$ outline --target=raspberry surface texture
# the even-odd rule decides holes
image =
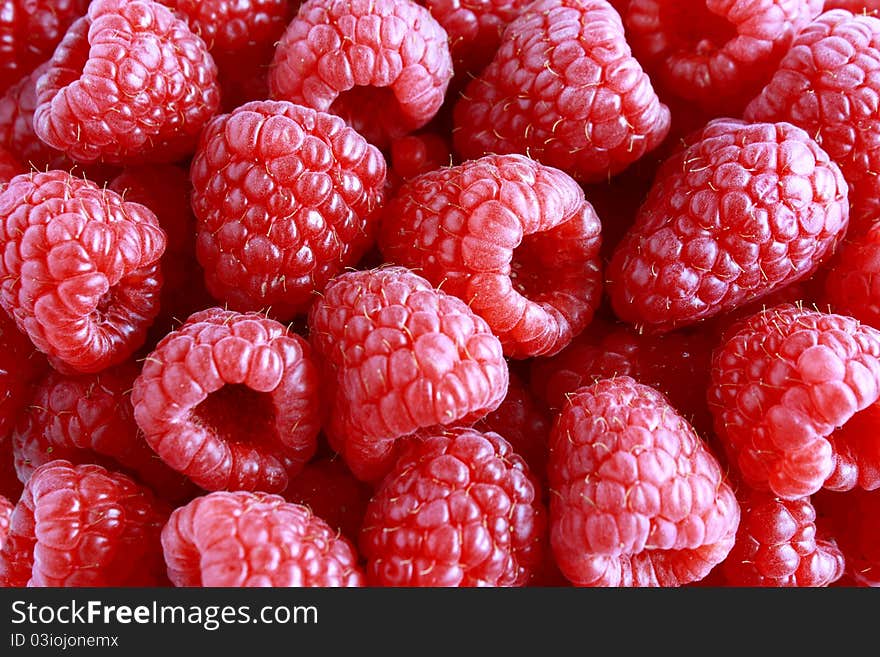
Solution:
[[[686,421],[670,405],[662,394],[624,375],[577,389],[558,415],[551,432],[549,460],[551,543],[560,571],[577,586],[675,587],[701,580],[731,552],[740,520],[740,506],[716,459]]]
[[[717,433],[746,484],[788,500],[809,496],[823,488],[846,491],[855,487],[869,489],[880,487],[880,443],[877,431],[880,421],[880,332],[852,318],[785,304],[761,311],[742,323],[716,350],[713,359],[708,397]]]
[[[633,225],[616,248],[608,268],[609,292],[615,313],[626,322],[656,330],[667,330],[726,312],[810,276],[833,254],[849,226],[848,188],[839,168],[805,131],[787,123],[747,123],[737,120],[713,119],[690,143],[663,163]]]
[[[158,312],[161,281],[159,263],[167,241],[154,214],[143,205],[127,202],[119,195],[61,170],[17,175],[0,193],[0,237],[5,249],[0,268],[0,304],[41,352],[45,353],[56,367],[71,371],[94,372],[124,361],[143,343],[148,328]]]
[[[320,420],[318,370],[307,342],[280,323],[257,314],[242,314],[213,307],[192,315],[180,328],[168,334],[148,356],[131,392],[135,419],[147,441],[164,462],[206,490],[257,490],[276,493],[285,489],[290,476],[294,476],[315,453]]]
[[[846,575],[858,586],[880,587],[880,491],[869,492],[857,489],[842,493],[820,491],[814,498],[819,521],[825,523],[833,534],[845,558]]]
[[[645,66],[663,97],[667,95],[698,105],[707,116],[737,116],[770,78],[798,32],[822,11],[823,0],[749,0],[734,2],[727,0],[631,0],[623,14],[627,36],[635,54]]]
[[[126,476],[95,465],[75,465],[63,460],[56,460],[38,468],[28,482],[13,512],[7,540],[0,551],[0,586],[31,587],[148,587],[168,585],[159,534],[170,512],[150,491]]]
[[[189,171],[193,187],[192,205],[197,221],[197,256],[204,269],[208,291],[233,309],[243,311],[268,310],[271,317],[286,320],[304,312],[331,277],[356,264],[373,242],[375,230],[371,213],[384,199],[386,164],[382,153],[336,116],[284,101],[256,101],[213,119],[205,129]]]
[[[880,94],[880,18],[864,15],[854,15],[842,9],[823,14],[800,32],[770,81],[746,109],[744,116],[748,121],[787,121],[799,126],[811,135],[840,167],[849,185],[853,228],[866,227],[880,216],[880,185],[877,181],[877,173],[880,169],[880,120],[870,99]]]
[[[880,223],[874,223],[866,231],[847,238],[829,267],[824,287],[824,299],[836,313],[851,316],[876,328],[880,328]]]
[[[391,262],[411,268],[447,292],[460,298],[485,320],[501,340],[506,355],[517,358],[557,353],[590,323],[601,296],[601,223],[578,184],[563,172],[518,154],[485,157],[421,175],[403,185],[382,209],[379,245],[384,256]]]
[[[454,144],[462,159],[474,159],[490,153],[520,153],[557,168],[583,182],[600,181],[623,170],[662,142],[670,127],[669,109],[660,102],[647,75],[632,55],[619,14],[604,0],[542,0],[528,5],[506,29],[493,61],[466,87],[454,109]]]
[[[281,496],[258,492],[211,492],[174,510],[162,531],[161,540],[169,577],[174,585],[180,587],[350,587],[363,586],[363,575],[358,564],[358,556],[352,544],[304,506],[286,502]]]
[[[361,134],[378,147],[385,148],[392,138],[400,137],[425,125],[436,115],[442,104],[453,70],[447,34],[427,9],[409,0],[305,0],[278,43],[269,76],[272,98],[287,100],[341,116]]]
[[[333,448],[341,453],[356,476],[365,481],[378,482],[394,463],[396,440],[422,429],[475,422],[500,405],[508,387],[509,373],[500,342],[486,323],[459,299],[432,287],[428,281],[402,266],[343,273],[328,284],[322,297],[312,306],[308,321],[310,340],[323,365],[325,398],[329,412],[323,427]]]
[[[409,440],[399,459],[377,490],[368,506],[360,541],[361,550],[367,562],[367,579],[372,585],[469,587],[478,586],[522,586],[542,560],[546,525],[546,512],[538,500],[528,467],[504,439],[492,432],[482,433],[466,428],[455,428]]]
[[[86,16],[74,22],[55,51],[36,87],[37,105],[34,115],[34,130],[41,140],[79,162],[140,163],[152,161],[173,161],[191,154],[201,129],[218,109],[220,100],[216,66],[203,41],[166,7],[150,0],[92,0]]]
[[[47,368],[46,360],[37,352],[29,339],[20,331],[12,320],[6,313],[0,312],[0,444],[10,435],[21,410],[30,402],[33,392],[33,385]]]

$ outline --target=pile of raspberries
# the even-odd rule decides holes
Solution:
[[[151,587],[446,586],[767,587],[880,586],[880,0],[15,0],[0,22],[0,586]]]

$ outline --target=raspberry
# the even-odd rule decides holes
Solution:
[[[720,566],[727,586],[798,587],[824,587],[839,579],[844,573],[844,557],[834,540],[818,537],[816,523],[816,512],[809,498],[782,500],[766,492],[747,491],[740,503],[742,515],[735,544],[728,557]]]
[[[0,304],[56,367],[81,372],[96,372],[127,359],[142,344],[148,328],[157,313],[161,278],[157,265],[167,242],[153,212],[139,204],[125,202],[118,194],[59,170],[15,176],[0,194],[0,239],[6,248],[0,266]]]
[[[523,458],[531,473],[539,480],[545,480],[549,433],[551,421],[549,416],[536,400],[520,376],[510,370],[507,394],[499,407],[473,425],[474,429],[484,432],[493,432],[502,436],[511,446],[516,454]]]
[[[474,159],[489,153],[523,153],[549,166],[557,167],[581,182],[600,181],[620,172],[660,144],[669,130],[670,113],[659,100],[626,41],[619,14],[605,0],[540,0],[529,5],[506,29],[494,60],[468,85],[454,109],[454,144],[462,159]]]
[[[343,456],[357,478],[375,483],[393,466],[396,440],[422,429],[475,422],[501,404],[510,379],[500,342],[485,322],[462,301],[431,286],[427,280],[400,266],[343,273],[328,284],[322,297],[312,306],[308,320],[310,342],[323,364],[328,416],[323,426],[332,447]]]
[[[386,168],[382,154],[336,116],[283,101],[252,102],[212,120],[204,131],[190,169],[193,188],[192,206],[198,221],[197,256],[205,271],[208,290],[235,310],[246,311],[269,309],[273,317],[285,320],[303,312],[331,277],[356,263],[372,243],[374,229],[369,214],[382,202]]]
[[[13,428],[19,413],[31,398],[33,384],[47,367],[46,361],[34,348],[28,337],[21,333],[6,313],[0,312],[0,444],[9,435]]]
[[[186,479],[166,466],[146,443],[135,422],[130,397],[132,385],[140,368],[130,361],[122,365],[94,374],[67,376],[51,370],[38,382],[29,406],[22,415],[12,436],[17,475],[26,484],[36,468],[52,460],[61,459],[75,463],[94,463],[113,470],[122,471],[147,484],[164,499],[178,500],[190,497],[193,492]]]
[[[37,105],[33,120],[35,132],[43,141],[79,162],[139,163],[176,160],[192,153],[202,127],[220,106],[216,67],[203,41],[167,8],[149,0],[92,0],[86,16],[74,22],[57,48],[44,74],[37,82]]]
[[[811,275],[832,255],[848,226],[847,186],[838,168],[803,130],[787,123],[746,123],[736,120],[720,119],[711,121],[687,146],[664,162],[634,224],[617,247],[608,268],[609,291],[614,311],[624,321],[658,330],[667,330],[726,312]]]
[[[880,79],[876,73],[880,67],[880,19],[863,15],[855,16],[844,10],[836,10],[823,14],[800,32],[771,80],[745,110],[745,118],[750,121],[788,121],[802,128],[811,135],[840,167],[849,185],[853,230],[866,226],[880,215],[880,185],[877,181],[877,173],[880,169],[880,150],[875,146],[880,134],[880,120],[867,99],[880,93]]]
[[[880,328],[880,258],[880,223],[875,223],[863,233],[847,238],[829,267],[825,282],[824,299],[836,313],[851,316],[876,328]]]
[[[854,318],[784,304],[761,311],[745,322],[717,348],[713,358],[708,398],[717,433],[746,484],[759,490],[768,490],[787,501],[811,495],[823,487],[843,491],[857,486],[868,489],[880,487],[880,405],[880,331],[861,324]]]
[[[435,285],[467,302],[488,324],[501,341],[506,355],[516,358],[553,354],[563,349],[591,320],[601,295],[600,222],[577,183],[562,171],[540,164],[522,155],[492,155],[421,175],[403,185],[381,211],[380,245],[383,255],[392,262],[413,268]]]
[[[454,428],[408,441],[395,465],[378,488],[368,506],[360,539],[361,551],[367,561],[367,576],[371,584],[384,586],[461,587],[486,586],[523,586],[542,561],[546,516],[527,467],[502,437],[492,432],[483,433],[467,428]]]
[[[70,24],[85,13],[89,4],[89,0],[13,0],[4,2],[0,16],[0,93],[25,76],[45,60],[49,58]]]
[[[168,516],[168,509],[149,492],[126,476],[95,465],[76,465],[57,459],[35,470],[14,510],[7,540],[0,553],[0,586],[77,587],[153,587],[167,582],[160,543],[160,532]]]
[[[530,379],[532,390],[554,413],[564,407],[567,397],[579,388],[595,383],[601,379],[628,376],[663,393],[677,411],[681,414],[701,433],[707,433],[711,426],[711,420],[705,398],[705,392],[709,379],[709,365],[714,344],[707,332],[684,329],[660,336],[639,333],[628,327],[595,320],[587,330],[562,352],[550,359],[534,359],[530,365]]]
[[[867,492],[856,489],[843,493],[835,493],[820,491],[814,498],[816,508],[821,520],[828,523],[844,556],[846,563],[846,573],[853,581],[854,585],[861,586],[880,587],[880,491]]]
[[[290,483],[284,493],[286,501],[307,506],[314,515],[324,520],[331,527],[340,531],[343,535],[356,543],[359,534],[368,503],[373,491],[369,485],[356,479],[342,459],[334,457],[324,457],[310,462]]]
[[[6,150],[0,147],[0,186],[4,185],[17,175],[25,172],[25,168],[21,164],[13,155]]]
[[[430,172],[445,166],[451,166],[451,149],[445,138],[438,134],[430,132],[408,135],[392,140],[390,148],[391,165],[392,171],[405,180]]]
[[[14,505],[6,498],[0,495],[0,549],[1,551],[6,541],[6,538],[9,532]]]
[[[314,454],[319,426],[318,373],[307,342],[275,321],[258,314],[243,314],[213,308],[193,314],[180,328],[167,335],[147,357],[140,375],[135,380],[131,399],[136,420],[147,441],[166,464],[189,477],[197,485],[208,490],[260,490],[279,493],[287,486],[289,476],[295,475]]]
[[[631,0],[623,14],[627,36],[635,54],[644,65],[663,96],[668,95],[698,105],[707,116],[737,116],[770,78],[798,32],[822,11],[823,0],[748,0],[736,2],[728,0]]]
[[[855,14],[866,14],[876,16],[880,10],[880,0],[825,0],[823,9],[826,11],[833,9],[845,9],[850,11]]]
[[[446,33],[428,11],[411,0],[305,0],[278,44],[268,78],[272,98],[287,100],[340,116],[377,147],[384,148],[394,139],[426,125],[440,110],[453,70]]]
[[[701,580],[730,553],[740,518],[739,504],[718,463],[688,423],[670,405],[662,394],[624,375],[577,389],[558,415],[551,432],[549,470],[551,490],[550,503],[551,545],[562,573],[577,586],[674,587]]]
[[[278,495],[238,491],[209,493],[174,511],[162,531],[162,545],[170,579],[176,587],[354,587],[363,586],[363,576],[358,567],[356,552],[351,544],[303,506],[286,502]]]

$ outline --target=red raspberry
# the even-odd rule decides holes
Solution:
[[[403,185],[381,211],[380,244],[383,255],[391,261],[415,269],[433,284],[466,301],[475,312],[483,317],[501,341],[506,355],[517,358],[560,352],[591,321],[601,294],[600,221],[577,183],[562,171],[540,164],[522,155],[492,155],[421,175]]]
[[[0,186],[4,185],[17,175],[21,174],[25,172],[25,168],[13,155],[0,146]]]
[[[838,168],[803,130],[787,123],[748,124],[735,119],[712,120],[687,146],[664,162],[633,226],[616,249],[608,268],[609,291],[615,312],[624,321],[659,330],[667,330],[729,311],[792,283],[810,277],[833,252],[848,227],[847,186]]]
[[[93,464],[75,465],[60,459],[36,469],[14,511],[7,540],[0,553],[0,586],[77,587],[152,587],[167,583],[160,541],[160,532],[168,516],[168,509],[147,490],[128,477]]]
[[[880,222],[872,224],[864,233],[858,233],[848,237],[828,268],[828,272],[825,282],[824,299],[836,313],[851,316],[876,328],[880,328]]]
[[[213,308],[193,314],[179,329],[168,334],[145,360],[142,372],[135,381],[131,399],[135,418],[149,444],[168,466],[188,476],[196,484],[207,490],[260,490],[279,493],[287,486],[289,476],[295,475],[314,454],[319,427],[318,374],[307,342],[275,321],[258,314],[242,314]]]
[[[877,174],[880,170],[880,150],[876,145],[880,135],[880,119],[868,99],[880,94],[880,19],[867,16],[854,16],[843,9],[825,13],[800,32],[771,80],[745,110],[746,119],[752,121],[788,121],[802,128],[811,135],[840,167],[849,185],[853,230],[866,226],[880,215],[880,185]]]
[[[89,0],[6,0],[3,4],[0,14],[0,93],[25,76],[45,60],[49,58],[70,24],[85,13],[89,4]]]
[[[357,555],[351,543],[303,506],[286,502],[278,495],[238,491],[209,493],[175,510],[162,531],[162,545],[170,579],[176,587],[356,587],[363,585],[363,576],[358,567]]]
[[[601,379],[628,376],[663,393],[677,411],[701,433],[707,433],[711,428],[711,419],[706,402],[705,393],[709,380],[709,366],[714,342],[707,332],[684,329],[664,335],[640,334],[629,327],[594,320],[587,330],[562,352],[550,359],[536,359],[530,362],[530,379],[532,390],[554,413],[563,408],[568,397],[579,388],[595,383]]]
[[[473,425],[474,429],[484,432],[493,432],[502,436],[511,446],[516,454],[521,456],[537,479],[544,480],[546,476],[546,465],[548,454],[548,444],[551,421],[550,416],[536,400],[527,386],[520,377],[511,370],[509,374],[509,384],[506,396],[498,408]]]
[[[836,543],[817,534],[816,512],[809,498],[782,500],[767,492],[747,491],[740,501],[742,516],[735,544],[728,557],[720,566],[725,586],[800,587],[825,587],[841,578],[844,572],[844,557]]]
[[[422,429],[475,422],[500,405],[510,381],[500,342],[484,321],[462,301],[431,286],[427,280],[400,266],[343,273],[328,284],[322,297],[312,306],[308,320],[310,339],[317,355],[323,360],[329,416],[323,425],[333,449],[341,453],[358,479],[377,482],[394,463],[394,441]]]
[[[397,462],[378,488],[368,507],[360,540],[361,552],[367,560],[367,575],[371,584],[383,586],[462,587],[485,586],[523,586],[543,560],[546,514],[527,466],[502,437],[492,432],[483,433],[467,428],[454,428],[407,441]]]
[[[273,317],[286,320],[304,311],[330,278],[358,261],[372,243],[374,229],[369,214],[382,202],[386,168],[382,154],[336,116],[283,101],[265,101],[246,104],[230,114],[218,116],[205,128],[191,166],[192,206],[198,221],[197,255],[205,271],[207,285],[212,294],[239,311],[270,310]]]
[[[193,189],[186,170],[176,165],[167,164],[128,167],[109,182],[108,188],[120,194],[128,201],[142,204],[154,212],[161,227],[166,232],[167,244],[161,263],[163,285],[161,290],[159,313],[151,326],[146,344],[151,348],[163,337],[195,312],[216,305],[205,288],[203,270],[195,258],[196,221],[191,208],[190,199]]]
[[[549,472],[551,489],[550,504],[551,542],[558,566],[569,580],[579,586],[675,587],[703,579],[711,569],[726,558],[733,545],[741,513],[732,488],[723,477],[719,463],[690,426],[659,392],[624,375],[576,390],[559,414],[551,431]]]
[[[46,143],[80,162],[141,163],[148,161],[174,161],[191,153],[203,126],[219,107],[219,91],[216,66],[203,41],[167,8],[149,0],[93,0],[89,6],[88,15],[74,22],[54,53],[46,71],[37,84],[37,105],[33,119],[35,133]]]
[[[67,376],[54,371],[48,372],[37,385],[29,406],[22,415],[12,436],[17,475],[26,484],[36,468],[53,460],[62,459],[75,463],[94,463],[113,470],[123,471],[148,485],[164,499],[175,500],[188,499],[194,492],[186,479],[166,466],[146,443],[134,419],[130,396],[133,383],[140,368],[132,361],[96,374]]]
[[[122,197],[87,180],[57,170],[16,176],[0,194],[0,240],[6,245],[0,266],[0,303],[42,353],[47,354],[55,367],[84,372],[96,372],[125,360],[144,342],[147,329],[157,313],[161,278],[157,265],[167,243],[154,214],[141,204],[125,202]]]
[[[707,116],[737,116],[770,78],[798,32],[822,11],[822,0],[640,0],[631,0],[623,14],[627,36],[635,54],[645,66],[661,93],[698,105]]]
[[[331,527],[338,530],[347,538],[356,543],[360,531],[367,506],[373,491],[369,485],[355,478],[342,459],[337,457],[325,457],[311,461],[306,465],[302,472],[292,479],[283,494],[287,501],[307,506],[314,515],[324,520]]]
[[[405,180],[451,165],[451,148],[447,141],[442,135],[430,132],[408,135],[392,140],[390,148],[391,170]]]
[[[0,495],[0,549],[1,551],[6,541],[6,538],[9,532],[14,505],[6,498]]]
[[[30,400],[34,383],[47,367],[46,361],[34,348],[30,340],[18,330],[15,324],[6,313],[0,311],[0,444],[11,433],[19,413]]]
[[[446,33],[428,11],[411,0],[306,0],[287,28],[277,47],[269,78],[271,96],[339,115],[376,146],[384,149],[393,138],[402,136],[427,124],[440,109],[453,71]]]
[[[811,495],[823,487],[842,491],[858,486],[869,490],[880,486],[880,332],[850,317],[820,312],[786,304],[766,309],[746,321],[714,352],[708,398],[718,435],[747,485],[768,491],[786,500]]]
[[[491,64],[474,80],[470,82],[454,109],[454,145],[463,159],[473,159],[488,153],[523,153],[547,165],[560,168],[577,180],[589,182],[602,180],[621,171],[659,145],[669,131],[670,111],[660,102],[625,39],[624,28],[616,11],[605,0],[540,0],[529,5],[505,30],[501,44]]]
[[[843,493],[833,493],[821,490],[813,499],[821,520],[827,522],[846,560],[846,573],[853,581],[853,585],[861,586],[880,587],[880,490],[869,492],[856,489]]]

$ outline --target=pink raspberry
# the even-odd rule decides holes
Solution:
[[[502,437],[492,432],[484,433],[465,428],[454,428],[408,440],[396,463],[377,489],[368,507],[360,540],[361,550],[367,561],[367,575],[371,584],[382,586],[471,587],[476,586],[523,586],[543,558],[546,515],[527,466]]]
[[[76,19],[86,13],[90,0],[6,0],[3,4],[0,13],[0,93],[28,74],[51,55],[56,46],[61,40],[70,24]]]
[[[825,0],[823,10],[826,11],[833,9],[845,9],[855,14],[864,14],[876,16],[880,10],[880,0]]]
[[[0,193],[0,239],[6,248],[0,266],[0,303],[41,352],[47,354],[55,367],[80,372],[95,372],[124,361],[143,343],[148,328],[157,313],[161,278],[158,265],[167,241],[152,211],[140,204],[126,202],[120,195],[62,171],[17,175]]]
[[[382,209],[379,244],[384,256],[391,262],[413,268],[433,284],[464,300],[490,327],[501,340],[506,355],[516,358],[557,353],[589,324],[598,305],[602,284],[599,255],[601,223],[576,182],[563,172],[518,154],[485,157],[421,175],[403,185]]]
[[[699,106],[706,116],[737,116],[773,74],[798,32],[822,11],[823,0],[637,0],[630,0],[623,15],[627,36],[635,54],[645,66],[663,96],[669,95]]]
[[[141,372],[135,381],[131,397],[135,418],[148,443],[166,464],[189,477],[197,485],[207,490],[259,490],[279,493],[314,454],[319,426],[318,371],[307,342],[278,322],[257,314],[241,314],[213,307],[190,316],[180,328],[168,334],[146,358]]]
[[[322,360],[328,415],[323,427],[331,444],[359,479],[377,483],[394,463],[396,440],[422,429],[475,422],[500,405],[508,387],[509,373],[500,342],[486,323],[460,300],[433,287],[425,279],[400,266],[348,272],[334,278],[311,309],[308,321],[310,340],[317,356]]]
[[[529,5],[506,29],[494,60],[468,85],[454,108],[454,144],[462,159],[474,159],[490,153],[520,153],[560,169],[581,182],[600,181],[623,170],[662,142],[670,126],[670,111],[659,100],[641,66],[632,55],[618,13],[605,0],[540,0]]]
[[[392,140],[390,147],[391,170],[404,180],[410,179],[422,174],[437,170],[445,166],[451,166],[451,147],[443,135],[432,132],[407,135]]]
[[[734,547],[720,567],[726,586],[798,587],[825,587],[841,578],[844,573],[844,556],[834,540],[829,539],[817,531],[816,512],[809,497],[783,501],[766,492],[746,490],[740,503],[742,516]]]
[[[19,587],[155,587],[167,583],[159,534],[170,512],[150,491],[126,476],[95,465],[74,465],[62,459],[45,464],[34,472],[14,510],[7,540],[0,552],[0,586]]]
[[[359,568],[357,554],[351,543],[303,506],[286,502],[281,496],[258,492],[235,491],[210,493],[174,510],[162,531],[161,540],[170,579],[177,587],[357,587],[363,585],[363,576]]]
[[[715,119],[663,164],[633,226],[616,248],[606,274],[614,312],[624,321],[656,330],[667,330],[724,313],[812,275],[832,254],[848,227],[847,187],[838,167],[806,132],[788,123],[746,123],[738,120]]]
[[[848,317],[785,304],[761,311],[739,326],[714,352],[708,398],[717,433],[746,484],[788,500],[809,496],[824,487],[833,490],[880,487],[880,332]]]
[[[361,134],[378,147],[385,148],[393,138],[402,136],[427,124],[440,110],[453,70],[446,33],[428,11],[411,0],[305,0],[278,44],[269,79],[272,98],[287,100],[341,116]]]
[[[50,371],[37,383],[29,405],[21,415],[11,439],[14,447],[15,465],[19,480],[26,484],[36,468],[53,460],[62,459],[74,463],[95,463],[109,469],[123,472],[148,485],[163,499],[177,501],[190,498],[195,491],[186,479],[166,466],[146,443],[134,419],[130,396],[133,383],[140,370],[139,365],[130,360],[122,365],[104,370],[100,373],[71,376]]]
[[[381,153],[338,117],[284,101],[253,102],[212,120],[205,129],[190,168],[193,190],[192,205],[198,223],[197,252],[211,294],[239,311],[268,310],[274,318],[286,320],[303,313],[331,277],[356,264],[372,243],[375,231],[371,213],[382,201],[387,166]]]
[[[74,22],[55,52],[44,74],[37,82],[37,105],[34,115],[34,130],[43,141],[79,162],[142,163],[149,161],[174,161],[192,153],[201,129],[219,107],[219,91],[216,66],[203,41],[167,8],[149,0],[92,0],[86,16]]]
[[[551,542],[557,563],[565,576],[577,586],[675,587],[701,580],[730,553],[740,519],[740,506],[716,459],[686,421],[673,409],[662,394],[626,376],[603,380],[575,391],[559,414],[551,431],[549,471],[551,490],[550,500]]]
[[[880,135],[880,120],[868,99],[880,93],[880,19],[863,15],[854,16],[845,10],[834,10],[823,14],[800,32],[772,78],[756,98],[746,108],[744,116],[748,121],[787,121],[800,127],[810,134],[840,167],[849,185],[853,230],[862,230],[880,215],[880,184],[877,180],[880,169],[880,149],[876,146]]]

